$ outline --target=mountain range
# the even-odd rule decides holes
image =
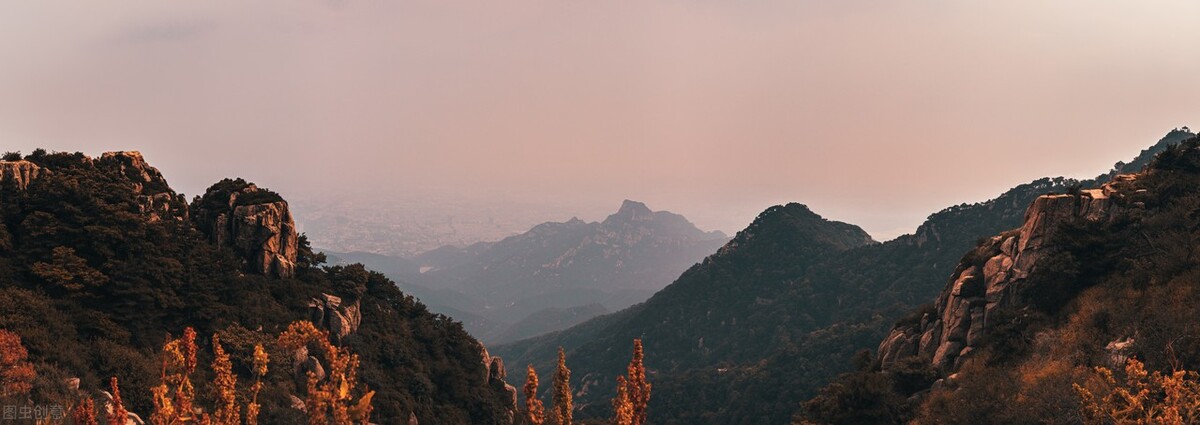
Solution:
[[[16,334],[35,373],[20,397],[67,406],[92,398],[110,406],[120,397],[131,411],[148,414],[162,407],[150,389],[165,379],[172,339],[195,328],[197,341],[195,375],[197,401],[207,405],[219,398],[223,361],[243,385],[261,377],[261,423],[304,423],[313,386],[352,363],[363,386],[347,385],[329,393],[368,401],[373,423],[519,424],[522,374],[507,375],[504,364],[529,365],[546,375],[557,368],[560,346],[571,371],[576,421],[602,424],[611,417],[617,377],[628,372],[630,340],[640,340],[651,393],[648,424],[921,423],[1112,423],[1117,415],[1167,415],[1182,424],[1200,420],[1200,412],[1179,401],[1199,398],[1200,343],[1194,334],[1200,251],[1200,140],[1187,130],[1175,130],[1132,160],[1092,179],[1045,178],[1019,185],[986,202],[952,206],[929,216],[913,233],[879,243],[855,225],[826,219],[799,202],[769,207],[733,238],[698,230],[681,217],[629,201],[604,221],[548,223],[502,241],[439,249],[407,259],[354,254],[333,265],[297,231],[289,204],[281,195],[241,179],[222,179],[188,202],[137,152],[6,154],[0,160],[0,329]],[[472,315],[508,325],[493,338],[506,340],[547,333],[485,348],[458,319]],[[324,339],[294,346],[281,337],[304,320]],[[458,301],[463,315],[437,313],[412,295],[420,290],[420,299]],[[328,346],[352,362],[332,362],[313,351]],[[256,373],[259,345],[272,360],[266,374]],[[121,395],[100,392],[120,376]],[[378,264],[378,271],[367,270],[355,256]],[[1131,412],[1129,400],[1155,408]],[[379,271],[415,280],[396,283]],[[5,359],[16,357],[7,338]]]
[[[699,229],[682,216],[664,211],[653,211],[643,203],[625,200],[616,212],[599,222],[587,222],[574,218],[565,222],[543,223],[524,233],[493,242],[480,242],[462,248],[447,246],[408,258],[399,258],[372,254],[327,252],[337,262],[360,262],[394,278],[434,310],[462,320],[468,331],[487,342],[504,342],[564,328],[604,313],[621,309],[644,300],[669,283],[682,272],[730,239],[719,231],[706,232]]]
[[[786,423],[801,410],[800,403],[841,373],[852,371],[851,357],[865,349],[874,349],[897,320],[935,298],[962,258],[979,240],[1023,224],[1028,206],[1044,194],[1095,186],[1140,164],[1147,164],[1157,154],[1194,135],[1176,129],[1129,163],[1118,163],[1113,170],[1093,180],[1083,182],[1062,178],[1045,178],[1020,185],[987,202],[953,206],[932,215],[913,233],[879,245],[845,235],[866,235],[854,226],[830,222],[797,203],[769,208],[725,246],[644,303],[554,333],[492,348],[495,352],[516,363],[548,368],[558,347],[565,347],[581,389],[575,401],[584,417],[605,417],[615,386],[606,378],[622,368],[622,347],[629,338],[643,338],[647,355],[646,366],[654,378],[657,397],[651,401],[651,421],[661,424],[735,424]]]

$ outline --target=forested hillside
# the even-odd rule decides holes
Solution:
[[[169,335],[178,337],[188,326],[196,329],[201,347],[211,346],[210,338],[218,332],[243,383],[252,380],[251,359],[255,343],[267,344],[273,360],[261,396],[263,423],[301,423],[304,414],[293,407],[292,394],[304,398],[302,365],[271,343],[294,320],[311,320],[339,344],[360,355],[359,379],[375,393],[373,421],[392,424],[415,416],[423,423],[507,423],[514,409],[502,384],[488,383],[488,364],[480,345],[449,317],[433,314],[382,275],[357,266],[321,267],[323,256],[314,254],[303,236],[296,236],[286,202],[277,194],[240,180],[224,180],[188,204],[137,152],[115,152],[94,159],[79,153],[49,153],[39,150],[25,157],[10,152],[0,163],[0,327],[20,336],[37,374],[30,398],[69,406],[108,387],[109,377],[118,376],[127,408],[146,417],[152,411],[151,390],[160,380],[160,352]],[[193,380],[204,405],[213,405],[212,370],[202,366]],[[199,353],[199,364],[209,365],[214,358],[207,347]],[[63,382],[69,378],[79,378],[78,391]]]
[[[1200,368],[1200,345],[1192,335],[1200,318],[1195,307],[1200,264],[1197,260],[1200,197],[1200,140],[1194,138],[1167,148],[1137,174],[1115,175],[1102,187],[1044,196],[1032,202],[1022,226],[986,239],[965,255],[934,305],[898,323],[880,344],[876,360],[859,364],[863,370],[841,377],[807,405],[807,420],[816,423],[904,423],[914,419],[922,423],[1047,423],[1047,412],[1054,412],[1052,423],[1196,423],[1200,418],[1195,402],[1200,396],[1200,384],[1194,371]]]
[[[775,247],[749,253],[724,248],[647,302],[551,335],[499,347],[493,350],[516,362],[546,364],[554,346],[566,346],[574,356],[576,369],[583,378],[611,376],[610,369],[618,366],[616,350],[624,337],[643,335],[650,356],[646,362],[656,379],[657,397],[650,402],[655,423],[703,423],[726,424],[785,423],[800,409],[800,403],[841,373],[853,370],[857,353],[875,349],[896,321],[932,301],[964,255],[978,240],[1022,224],[1027,206],[1040,195],[1096,185],[1114,173],[1108,173],[1095,180],[1081,182],[1062,178],[1047,178],[1020,185],[987,202],[954,206],[934,214],[913,233],[882,244],[869,244],[840,252],[831,249],[813,253],[791,247],[808,243],[813,235],[781,227],[769,232],[753,232],[759,244]],[[588,391],[578,399],[586,416],[603,416],[611,385],[588,381]],[[1156,154],[1192,135],[1176,129],[1130,163],[1145,163]],[[760,220],[781,208],[776,206],[760,216]],[[728,247],[738,246],[740,235]]]

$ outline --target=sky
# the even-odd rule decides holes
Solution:
[[[1015,185],[1045,176],[1091,177],[1136,154],[1173,128],[1200,122],[1200,1],[754,1],[331,1],[73,2],[42,0],[0,4],[0,150],[140,151],[182,192],[193,195],[223,177],[240,176],[298,199],[450,199],[469,204],[553,205],[563,217],[601,218],[627,198],[683,214],[705,229],[738,231],[769,205],[796,201],[831,219],[858,224],[882,241],[913,230],[931,213],[953,204],[986,200]]]

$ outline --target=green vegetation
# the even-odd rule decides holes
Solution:
[[[395,424],[415,412],[423,423],[493,423],[504,414],[502,401],[487,386],[479,346],[453,319],[431,313],[384,276],[356,265],[324,268],[302,237],[297,277],[283,280],[239,272],[240,260],[231,252],[215,248],[187,221],[144,219],[132,183],[115,167],[107,167],[78,153],[50,153],[40,150],[26,158],[54,172],[41,174],[24,192],[7,185],[0,189],[0,326],[19,335],[38,374],[31,391],[32,400],[71,406],[77,396],[61,384],[69,377],[80,377],[83,390],[106,388],[110,377],[119,375],[125,407],[146,417],[153,411],[151,389],[160,383],[159,355],[163,342],[193,326],[201,338],[218,333],[239,382],[254,382],[254,346],[269,343],[293,321],[308,318],[308,300],[325,292],[361,302],[362,326],[343,342],[362,361],[357,378],[374,392],[372,421]],[[262,405],[261,423],[300,423],[304,417],[290,407],[288,395],[298,393],[290,361],[279,361],[262,378],[262,389],[256,400]],[[198,367],[193,378],[198,399],[206,405],[214,405],[213,370]],[[240,180],[223,180],[213,191],[230,193],[247,184]],[[237,202],[270,202],[282,198],[262,189],[257,198]],[[214,353],[201,350],[198,362],[212,365]],[[289,358],[279,353],[271,353],[272,360]],[[201,340],[199,346],[213,347],[212,341]]]
[[[1200,211],[1200,141],[1194,138],[1167,148],[1134,180],[1117,185],[1118,216],[1098,223],[1079,218],[1060,224],[1054,236],[1056,250],[1040,260],[1015,296],[1021,301],[989,318],[983,343],[950,380],[926,393],[927,386],[899,388],[895,370],[844,375],[809,403],[806,419],[819,423],[833,423],[856,410],[854,403],[863,392],[878,394],[872,409],[899,412],[876,423],[901,423],[913,419],[920,423],[1045,423],[1046,412],[1056,412],[1055,423],[1181,423],[1194,422],[1196,398],[1194,373],[1184,371],[1200,369],[1200,342],[1194,335],[1200,316],[1194,301],[1200,297]]]

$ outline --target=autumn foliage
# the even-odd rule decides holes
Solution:
[[[527,372],[526,382],[523,388],[525,399],[525,408],[523,414],[524,422],[531,425],[541,425],[544,421],[544,407],[542,401],[537,398],[537,392],[539,383],[537,374],[532,365],[528,365]]]
[[[305,405],[310,425],[345,424],[367,424],[372,410],[370,403],[375,391],[366,391],[354,401],[353,392],[358,391],[357,372],[359,364],[358,356],[351,353],[345,348],[336,347],[331,344],[327,332],[319,330],[311,323],[306,321],[293,322],[278,338],[278,345],[287,351],[292,352],[313,347],[323,355],[326,365],[326,375],[323,379],[310,372],[307,381],[307,393]]]
[[[214,413],[216,424],[221,425],[240,425],[240,407],[237,403],[236,394],[237,377],[232,370],[232,362],[220,343],[219,334],[214,334],[212,340],[215,358],[212,366],[215,376],[213,383],[218,403]]]
[[[247,425],[257,425],[258,421],[258,417],[261,407],[258,403],[258,395],[262,388],[262,379],[268,371],[269,357],[265,350],[260,343],[255,346],[253,357],[253,370],[255,377],[255,382],[251,388],[251,402],[247,405],[246,422]]]
[[[643,362],[643,351],[641,339],[635,339],[632,359],[627,367],[627,376],[618,376],[617,381],[617,396],[613,399],[614,417],[613,422],[618,425],[642,425],[646,423],[648,402],[650,397],[651,386],[646,380]]]
[[[28,353],[19,336],[11,331],[0,329],[0,396],[5,398],[18,395],[27,394],[31,391],[33,382],[37,375],[32,365],[27,361]]]
[[[1112,370],[1101,367],[1095,368],[1095,375],[1085,383],[1073,386],[1080,397],[1081,415],[1086,424],[1150,424],[1177,425],[1200,423],[1200,376],[1196,372],[1179,370],[1168,374],[1147,371],[1142,363],[1135,359],[1128,359],[1123,378],[1118,379]]]
[[[628,397],[632,406],[632,425],[642,425],[646,422],[647,414],[647,409],[651,391],[651,384],[646,381],[645,370],[643,363],[643,349],[641,339],[634,339],[634,347],[633,356],[627,369],[628,377],[626,381]]]
[[[562,347],[559,347],[558,354],[558,363],[553,383],[553,416],[555,425],[571,425],[573,421],[573,407],[572,394],[569,381],[570,381],[571,372],[567,367],[565,363],[565,353]]]
[[[156,424],[168,425],[192,421],[196,419],[193,408],[194,400],[194,388],[191,382],[191,376],[197,366],[196,356],[197,348],[195,341],[196,332],[190,327],[185,329],[182,338],[168,340],[164,345],[161,356],[161,383],[152,389],[154,410],[150,419]]]
[[[118,378],[114,376],[110,380],[111,393],[112,397],[111,406],[111,410],[107,412],[107,420],[110,425],[125,425],[128,419],[128,413],[123,404],[119,387]]]
[[[99,425],[95,413],[95,407],[93,399],[86,397],[78,402],[72,411],[72,417],[75,425]]]
[[[633,421],[633,405],[629,397],[628,388],[628,384],[624,376],[618,376],[617,381],[617,394],[612,401],[614,412],[613,425],[632,425]]]

